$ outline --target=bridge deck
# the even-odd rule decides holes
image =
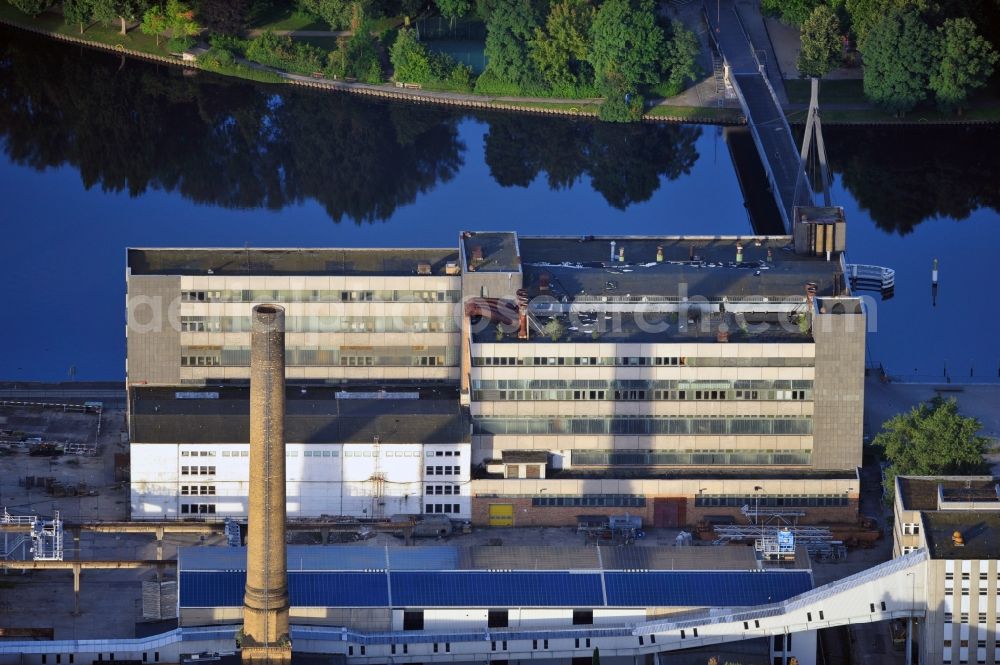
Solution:
[[[811,205],[812,201],[795,142],[781,108],[766,78],[732,0],[719,0],[719,7],[714,11],[706,9],[711,34],[730,69],[730,78],[739,99],[769,180],[787,232],[791,232],[792,209],[794,205]]]

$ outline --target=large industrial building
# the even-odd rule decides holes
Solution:
[[[708,516],[787,511],[809,522],[848,522],[856,518],[861,454],[865,331],[865,308],[850,290],[843,260],[843,222],[836,209],[803,212],[794,237],[520,237],[513,232],[463,233],[456,249],[133,249],[128,251],[128,376],[134,519],[188,515],[244,516],[246,490],[239,460],[247,445],[245,425],[235,424],[249,374],[249,316],[252,303],[275,302],[286,307],[289,416],[289,515],[379,515],[441,512],[480,525],[566,525],[579,515],[631,513],[653,526],[685,526]],[[372,418],[371,427],[349,425]]]

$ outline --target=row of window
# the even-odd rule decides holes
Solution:
[[[460,504],[449,504],[451,503],[441,504],[436,503],[432,504],[425,504],[425,513],[434,514],[456,514],[461,512]]]
[[[592,365],[611,366],[677,366],[700,367],[814,367],[814,358],[752,357],[648,357],[641,356],[611,357],[586,356],[578,357],[549,356],[545,357],[476,356],[472,358],[472,366],[588,366]]]
[[[454,366],[458,364],[457,350],[450,347],[421,347],[385,347],[358,349],[348,349],[344,347],[322,348],[286,348],[285,355],[287,366],[337,366],[348,367],[371,366],[406,367],[429,366]],[[250,363],[250,351],[248,347],[201,347],[193,346],[182,349],[181,365],[186,367],[205,366],[248,367]]]
[[[606,389],[586,390],[476,390],[472,392],[473,400],[478,402],[493,401],[588,401],[592,400],[637,401],[730,400],[812,400],[812,391],[802,390],[684,390]]]
[[[646,506],[646,497],[637,495],[608,495],[559,496],[542,496],[532,497],[532,507],[635,507],[640,508]]]
[[[182,496],[209,495],[216,495],[216,486],[212,485],[180,485],[180,493]]]
[[[715,507],[719,506],[740,508],[744,506],[781,507],[835,507],[848,505],[848,498],[846,494],[785,495],[766,494],[762,493],[758,495],[716,495],[700,494],[695,497],[695,507]]]
[[[335,449],[326,449],[322,450],[303,450],[303,457],[331,457],[335,458],[340,456],[340,451]],[[382,457],[420,457],[420,451],[390,451],[382,451]],[[461,455],[461,450],[434,451],[430,450],[425,452],[426,457],[457,457]],[[374,451],[370,450],[362,451],[344,451],[344,457],[374,457]],[[223,457],[249,457],[249,451],[230,451],[226,450],[221,452]],[[191,451],[190,456],[215,456],[215,451]],[[298,457],[298,451],[291,450],[286,450],[286,457]],[[181,451],[181,457],[189,456],[188,451]]]
[[[642,417],[617,416],[601,418],[536,417],[482,417],[473,419],[474,434],[513,435],[543,435],[574,434],[609,435],[807,435],[812,433],[812,419],[803,417],[786,418],[772,417]]]
[[[461,475],[461,466],[426,466],[425,471],[425,475],[429,476],[438,475],[436,476],[445,475]]]
[[[216,466],[189,466],[185,465],[181,467],[180,475],[215,475],[216,471]]]
[[[708,390],[728,391],[733,390],[794,390],[811,391],[813,387],[813,380],[741,380],[643,379],[481,379],[472,381],[472,389],[485,391],[494,390],[508,391],[513,390],[630,390],[683,390],[687,391]]]
[[[206,450],[196,451],[183,450],[179,453],[183,457],[216,457],[216,451],[210,451]]]
[[[299,302],[459,302],[461,298],[461,291],[457,290],[438,291],[434,290],[279,290],[256,289],[252,290],[203,290],[181,291],[182,302],[277,302],[282,303]]]
[[[688,465],[744,465],[748,466],[779,465],[808,465],[811,461],[811,452],[795,450],[763,451],[743,451],[731,450],[704,452],[684,451],[646,451],[642,450],[626,451],[574,450],[571,454],[572,466],[665,466]]]
[[[285,318],[287,333],[389,332],[455,332],[459,330],[459,322],[455,317],[445,316],[291,316]],[[245,333],[251,331],[250,316],[181,316],[181,332],[206,332]]]
[[[425,485],[425,495],[460,495],[460,486],[456,485]]]
[[[216,514],[216,506],[213,504],[190,504],[182,503],[180,506],[180,510],[181,514]]]

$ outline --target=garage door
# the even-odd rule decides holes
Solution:
[[[490,504],[489,509],[489,525],[492,527],[513,527],[513,504]]]

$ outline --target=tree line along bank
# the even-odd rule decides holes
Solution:
[[[295,0],[208,0],[151,2],[147,0],[64,0],[60,7],[66,24],[78,26],[82,35],[95,23],[120,27],[122,35],[135,28],[172,52],[185,51],[199,38],[212,46],[198,60],[209,68],[230,74],[244,59],[293,73],[351,79],[378,84],[390,79],[435,90],[524,97],[581,98],[605,97],[599,115],[606,120],[639,120],[645,109],[644,96],[671,97],[702,73],[696,59],[703,45],[681,22],[665,19],[652,0]],[[418,36],[410,17],[439,16],[448,22],[477,21],[484,27],[483,71],[479,73]],[[268,28],[288,25],[344,31],[321,39],[296,38]],[[53,0],[8,0],[11,5],[32,16],[55,8]],[[289,21],[267,21],[267,16],[293,16]]]
[[[922,104],[934,103],[943,110],[961,112],[973,95],[990,83],[1000,56],[997,52],[1000,45],[1000,5],[987,0],[762,0],[763,9],[801,29],[801,49],[796,66],[802,75],[821,77],[842,64],[847,48],[855,46],[863,61],[864,95],[868,100],[896,114],[903,114]]]

